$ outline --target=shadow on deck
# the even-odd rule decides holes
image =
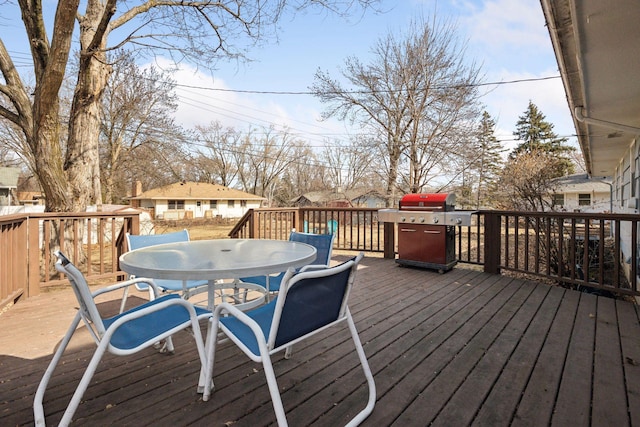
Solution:
[[[378,401],[372,415],[362,424],[367,426],[480,425],[640,425],[640,324],[635,304],[460,267],[442,275],[430,271],[401,267],[388,259],[365,257],[359,270],[350,306],[376,381]],[[216,389],[210,401],[204,402],[196,392],[199,364],[192,337],[186,332],[176,336],[176,353],[168,357],[149,350],[132,357],[105,356],[75,415],[75,425],[215,425],[256,426],[276,423],[261,365],[252,362],[233,346],[225,343],[217,352],[214,378]],[[366,387],[345,326],[344,330],[334,328],[296,347],[291,360],[279,356],[274,363],[290,425],[344,425],[366,402]],[[37,385],[74,312],[75,302],[69,290],[48,293],[19,303],[0,316],[0,417],[3,425],[33,425],[32,401]],[[52,379],[44,401],[47,424],[56,425],[95,347],[86,333],[76,335]],[[103,302],[102,309],[115,310],[116,302]]]

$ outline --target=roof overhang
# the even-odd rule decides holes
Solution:
[[[604,2],[600,0],[540,0],[561,74],[573,120],[589,174],[593,176],[611,176],[633,141],[640,135],[640,79],[638,75],[640,68],[640,3],[636,0],[618,0],[614,2]]]

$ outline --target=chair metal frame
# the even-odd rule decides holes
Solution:
[[[212,379],[218,333],[220,330],[244,352],[251,360],[262,363],[279,427],[286,426],[287,420],[270,356],[322,331],[343,322],[347,324],[368,385],[369,393],[367,404],[347,425],[354,426],[359,424],[370,415],[375,405],[376,397],[375,382],[353,320],[348,307],[347,302],[354,280],[357,266],[364,255],[361,255],[338,266],[297,273],[291,268],[285,274],[282,287],[277,297],[267,305],[248,312],[242,312],[231,305],[224,303],[217,306],[212,317],[207,340],[207,362],[204,379]],[[204,384],[203,400],[209,400],[214,381],[210,380]]]
[[[34,417],[36,426],[45,426],[43,400],[46,389],[56,367],[81,321],[85,324],[96,343],[97,347],[60,421],[61,427],[69,424],[105,352],[109,352],[116,355],[129,355],[151,346],[163,340],[167,341],[169,351],[174,351],[170,336],[191,326],[202,367],[206,366],[206,352],[199,321],[212,316],[210,311],[197,307],[175,294],[158,296],[160,291],[152,279],[142,278],[132,279],[102,288],[94,292],[91,291],[82,272],[76,268],[62,252],[56,251],[57,261],[54,265],[58,271],[66,275],[78,300],[79,308],[70,326],[53,356],[40,382],[34,398]],[[109,318],[102,317],[95,303],[95,298],[100,295],[140,283],[146,283],[156,294],[156,298],[150,301]]]
[[[333,234],[324,234],[304,233],[298,232],[293,228],[288,240],[309,244],[317,248],[317,253],[316,260],[311,264],[303,267],[297,271],[303,271],[307,269],[313,269],[329,267],[331,261],[332,251],[335,235]],[[257,284],[264,287],[267,291],[267,296],[273,292],[278,292],[286,272],[282,272],[276,275],[247,277],[239,279],[241,282]]]

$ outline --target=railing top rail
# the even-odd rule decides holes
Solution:
[[[356,207],[300,207],[299,210],[312,211],[377,211],[381,208]]]
[[[546,212],[534,211],[520,211],[486,210],[481,210],[476,213],[483,215],[501,215],[527,217],[552,217],[572,219],[592,219],[615,220],[640,220],[640,214],[608,213],[573,212],[545,211]]]
[[[7,222],[26,219],[30,218],[34,219],[59,218],[82,218],[89,217],[93,218],[98,217],[129,217],[133,215],[138,215],[140,211],[125,210],[121,211],[93,212],[50,212],[28,213],[20,213],[0,216],[0,222]]]

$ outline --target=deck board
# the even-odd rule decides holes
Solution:
[[[445,274],[399,266],[391,260],[366,256],[359,271],[350,306],[377,384],[377,402],[373,414],[362,424],[367,426],[462,425],[494,426],[509,425],[640,425],[640,324],[637,307],[631,302],[588,294],[506,276],[490,275],[461,265]],[[175,336],[176,354],[162,355],[149,348],[135,357],[105,356],[74,418],[74,425],[205,425],[273,426],[275,417],[261,366],[252,362],[229,343],[219,345],[214,372],[215,392],[207,403],[195,392],[199,368],[193,337],[186,332]],[[367,394],[362,373],[346,328],[335,328],[295,346],[293,359],[275,358],[274,365],[290,425],[342,425],[366,404]],[[32,403],[37,384],[75,311],[72,293],[64,289],[19,302],[0,317],[0,416],[4,425],[33,425]],[[56,425],[95,348],[86,332],[81,329],[55,372],[45,397],[45,411],[49,425]],[[102,301],[101,310],[117,310],[116,301]],[[145,295],[130,296],[131,305]],[[346,257],[338,253],[335,261]]]

